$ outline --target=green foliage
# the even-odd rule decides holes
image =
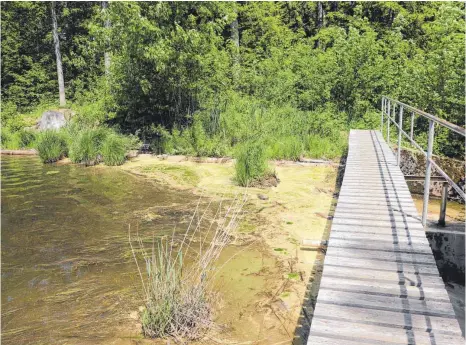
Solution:
[[[235,156],[236,160],[235,168],[236,174],[236,180],[239,185],[246,186],[258,181],[270,174],[270,171],[267,160],[266,150],[262,142],[255,141],[251,141],[240,145],[237,147]]]
[[[108,129],[104,127],[93,129],[84,129],[75,134],[70,145],[69,157],[73,163],[83,163],[87,165],[92,165],[97,163],[102,160],[102,150],[104,141],[110,133]]]
[[[346,139],[347,140],[346,136],[338,138],[339,137],[323,137],[316,135],[310,135],[306,143],[306,151],[308,155],[312,158],[320,158],[333,159],[344,155],[347,145]]]
[[[323,17],[319,16],[317,2],[199,2],[112,2],[104,12],[98,2],[56,3],[67,97],[76,113],[76,121],[87,127],[116,125],[125,133],[136,133],[151,143],[157,153],[222,156],[230,154],[238,143],[260,138],[269,146],[272,156],[297,159],[300,143],[306,152],[312,140],[315,154],[327,151],[316,149],[316,138],[327,138],[329,143],[349,128],[378,128],[381,96],[387,95],[460,125],[464,125],[465,35],[464,2],[321,2]],[[45,2],[7,2],[2,5],[2,124],[12,133],[31,125],[30,110],[57,99],[56,65],[51,37],[50,4]],[[451,133],[443,133],[436,138],[435,153],[464,157],[464,141]],[[415,136],[421,140],[427,126],[420,122],[415,129]],[[105,73],[103,58],[105,53],[112,58],[110,69]],[[230,24],[238,22],[238,32]],[[7,142],[5,133],[2,137],[2,146]],[[112,24],[108,27],[104,26],[106,19]]]
[[[64,157],[67,153],[67,142],[65,137],[64,132],[60,132],[55,130],[46,130],[48,131],[41,132],[37,139],[37,151],[38,149],[40,159],[45,163],[49,163],[54,162]]]
[[[106,136],[103,142],[102,147],[102,156],[103,160],[106,165],[119,165],[123,164],[126,159],[126,148],[127,146],[125,142],[125,138],[119,135],[113,133]]]
[[[15,133],[18,137],[18,141],[20,149],[21,148],[31,148],[34,146],[37,134],[35,132],[28,130],[24,130],[24,129]]]
[[[273,159],[281,159],[292,160],[296,161],[299,160],[303,152],[303,145],[300,139],[296,137],[288,136],[290,137],[285,137],[273,142],[270,147],[269,157]]]

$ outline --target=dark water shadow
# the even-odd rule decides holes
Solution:
[[[315,306],[320,285],[326,249],[313,249],[318,251],[316,259],[312,268],[309,280],[307,284],[305,294],[302,302],[302,306],[294,333],[294,337],[292,343],[294,345],[300,345],[307,344]],[[341,187],[344,175],[348,149],[346,149],[339,162],[337,175],[334,186],[334,193],[332,202],[328,212],[327,220],[321,241],[327,241],[329,237],[334,214],[337,204],[339,192]]]

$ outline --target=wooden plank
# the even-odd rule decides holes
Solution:
[[[415,243],[422,245],[426,245],[426,237],[418,236],[419,237],[411,236],[402,231],[393,233],[389,232],[382,234],[369,234],[349,232],[342,232],[332,231],[330,235],[330,240],[336,239],[345,240],[355,240],[368,243],[369,244],[372,242],[388,242],[394,244],[406,244],[404,245]]]
[[[313,328],[316,332],[323,333],[333,332],[337,331],[339,337],[357,340],[363,339],[371,341],[381,341],[397,343],[403,343],[419,345],[431,345],[433,344],[440,345],[464,344],[464,340],[459,335],[451,335],[422,331],[415,329],[407,329],[392,327],[387,327],[364,324],[356,324],[353,322],[338,321],[319,318],[313,320]],[[406,323],[409,323],[409,316]]]
[[[374,216],[381,215],[383,216],[388,215],[397,215],[415,219],[419,221],[421,219],[415,207],[408,208],[404,208],[401,210],[397,208],[391,208],[386,206],[382,207],[375,207],[368,209],[361,206],[352,207],[348,207],[342,204],[335,208],[335,212],[343,213],[347,213],[339,217],[345,217],[349,215],[359,215],[357,216],[364,215],[368,216],[371,215],[376,215]],[[336,215],[334,213],[334,218]]]
[[[327,275],[334,277],[341,277],[339,278],[351,277],[351,279],[362,281],[363,280],[375,280],[381,282],[393,283],[401,285],[402,284],[409,286],[419,286],[444,287],[444,283],[441,277],[432,275],[420,273],[417,274],[409,272],[403,272],[380,270],[374,270],[363,268],[347,267],[339,265],[330,265],[325,262],[323,272]]]
[[[333,218],[333,224],[337,224],[354,225],[383,227],[392,228],[396,227],[397,228],[403,228],[408,229],[407,224],[402,221],[389,221],[377,220],[355,219],[351,219]],[[414,229],[423,230],[421,223],[417,222],[419,223],[409,224],[409,229]]]
[[[319,289],[317,303],[321,303],[348,306],[381,310],[410,313],[431,316],[445,317],[455,319],[456,317],[452,307],[450,303],[440,302],[429,300],[420,300],[387,296],[381,296],[348,292],[336,291],[324,289]]]
[[[332,228],[331,234],[337,232],[339,233],[344,232],[358,234],[396,234],[400,236],[407,236],[407,229],[402,229],[390,228],[390,229],[382,227],[360,226],[352,225],[352,226],[340,224],[335,224]],[[421,230],[415,230],[409,229],[409,235],[411,238],[415,237],[424,238],[426,237],[426,232]]]
[[[448,334],[461,336],[461,332],[458,326],[457,320],[446,318],[430,316],[428,319],[422,315],[412,314],[407,316],[405,313],[365,309],[355,307],[351,307],[331,305],[325,305],[325,308],[317,308],[314,313],[314,317],[320,318],[340,320],[348,320],[360,324],[360,323],[407,329],[411,328],[416,330],[428,332],[432,331],[439,334]],[[355,329],[359,326],[355,324]]]
[[[450,303],[450,299],[444,287],[432,286],[413,286],[400,284],[395,282],[391,282],[370,280],[360,280],[352,279],[352,277],[335,277],[326,275],[321,279],[320,287],[330,290],[352,292],[357,293],[406,298],[411,298],[420,300],[425,299]]]
[[[346,337],[338,336],[337,332],[333,332],[333,334],[325,333],[322,334],[318,332],[313,331],[312,338],[310,336],[308,344],[311,345],[359,345],[363,344],[378,345],[405,345],[406,343],[383,342],[370,340],[367,341],[363,339],[354,340],[353,336],[350,338]]]
[[[432,255],[428,255],[415,253],[386,252],[382,252],[375,250],[358,250],[354,248],[335,247],[330,245],[327,249],[327,255],[337,255],[335,256],[345,257],[349,259],[354,258],[374,260],[385,261],[390,261],[408,263],[417,263],[428,264],[436,267],[436,263]]]
[[[377,270],[395,272],[420,273],[432,275],[439,276],[439,273],[437,267],[430,265],[417,264],[407,263],[399,263],[392,261],[386,261],[363,259],[353,258],[350,260],[346,260],[345,261],[343,257],[336,255],[327,254],[324,261],[325,265],[340,266],[344,267],[361,268],[368,270]]]
[[[412,225],[418,228],[419,220],[417,217],[411,216],[397,212],[388,212],[384,214],[366,213],[358,212],[356,211],[351,213],[347,210],[343,210],[343,211],[338,208],[337,207],[334,214],[334,218],[343,219],[357,219],[362,220],[377,221],[402,222],[407,224]]]
[[[355,198],[351,199],[347,198],[346,200],[339,200],[338,203],[345,207],[351,207],[362,206],[368,209],[372,209],[373,207],[377,207],[386,208],[384,207],[395,208],[400,209],[409,208],[413,210],[417,210],[416,209],[413,203],[403,203],[402,208],[398,204],[394,204],[386,200],[380,200],[372,201],[364,200],[359,200]]]
[[[432,255],[431,249],[426,242],[425,246],[414,243],[415,244],[408,245],[401,243],[396,244],[387,242],[367,243],[355,240],[349,240],[333,239],[329,241],[329,245],[333,247],[345,248],[366,250],[377,251],[392,252],[397,253],[406,253],[421,254]]]

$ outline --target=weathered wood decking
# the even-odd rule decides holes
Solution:
[[[393,154],[378,131],[351,130],[349,140],[349,152],[342,186],[332,225],[322,278],[307,345],[401,344],[432,345],[449,345],[464,344],[461,331],[443,282],[440,276],[430,247],[406,183]]]

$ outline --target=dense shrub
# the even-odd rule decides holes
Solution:
[[[67,151],[67,143],[63,132],[59,132],[54,130],[48,130],[41,133],[40,134],[37,139],[37,144],[36,144],[40,159],[45,163],[54,162],[62,158],[66,155]]]
[[[105,138],[102,145],[102,156],[103,160],[106,165],[119,165],[123,164],[126,158],[126,141],[123,136],[112,133]]]
[[[251,141],[239,146],[236,151],[236,162],[235,166],[237,183],[242,186],[249,186],[252,182],[257,181],[267,176],[270,172],[268,165],[266,151],[264,145],[259,141]]]

